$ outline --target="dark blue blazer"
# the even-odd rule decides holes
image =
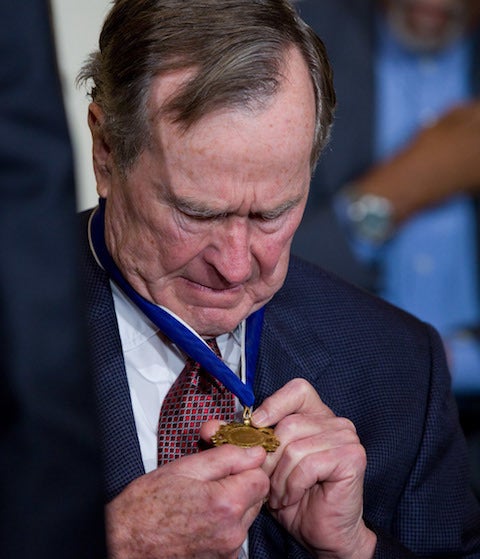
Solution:
[[[365,485],[365,520],[379,536],[377,558],[431,557],[480,557],[480,511],[468,488],[466,449],[458,421],[441,343],[433,329],[382,301],[294,257],[284,286],[267,305],[255,381],[255,391],[257,404],[293,378],[303,377],[313,384],[324,401],[336,414],[350,418],[355,424],[368,458]],[[106,498],[112,499],[131,481],[144,473],[130,400],[122,351],[108,278],[92,257],[86,239],[86,212],[82,218],[85,238],[81,269],[86,282],[88,319],[104,446]],[[308,558],[308,553],[285,532],[264,509],[250,529],[250,551],[252,559]]]

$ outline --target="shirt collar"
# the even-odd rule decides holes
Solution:
[[[165,344],[173,345],[145,315],[123,292],[113,281],[110,281],[112,291],[115,303],[115,305],[124,351],[129,351],[139,346],[153,336],[161,335]],[[242,323],[236,327],[234,331],[220,335],[216,339],[220,350],[224,359],[228,362],[228,357],[234,350],[234,346],[241,348],[242,344]]]

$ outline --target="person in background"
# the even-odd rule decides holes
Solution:
[[[441,334],[446,350],[462,422],[471,446],[472,469],[476,490],[480,496],[480,293],[479,261],[480,119],[480,4],[477,0],[377,0],[360,2],[353,0],[301,0],[297,5],[304,18],[324,40],[333,65],[338,102],[338,111],[330,145],[323,155],[314,175],[306,216],[293,243],[294,252],[373,292],[435,326]]]
[[[2,29],[0,36],[0,228],[1,251],[0,292],[0,334],[2,353],[0,364],[0,398],[2,422],[0,432],[0,543],[2,559],[80,559],[105,557],[101,467],[97,425],[81,304],[81,289],[78,274],[78,249],[75,225],[75,198],[72,155],[56,63],[48,3],[43,0],[24,0],[20,2],[2,2],[0,6]]]
[[[103,440],[108,548],[111,558],[339,558],[480,557],[480,508],[469,488],[465,443],[459,426],[442,345],[434,329],[391,305],[297,258],[290,258],[290,244],[307,202],[312,169],[329,136],[335,102],[329,62],[322,42],[300,18],[288,0],[116,0],[105,21],[98,46],[79,75],[92,88],[89,115],[99,206],[81,214],[83,249],[82,275],[87,289],[87,311]]]

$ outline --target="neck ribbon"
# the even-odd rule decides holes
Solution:
[[[254,398],[253,385],[261,332],[263,323],[264,307],[251,314],[246,320],[245,350],[246,354],[246,366],[245,385],[239,378],[222,360],[218,358],[198,334],[164,307],[152,303],[136,292],[124,277],[111,256],[106,246],[104,232],[104,221],[106,200],[101,198],[99,204],[90,221],[90,241],[97,259],[109,276],[129,298],[159,329],[166,336],[183,351],[202,366],[238,398],[244,407],[253,408]]]

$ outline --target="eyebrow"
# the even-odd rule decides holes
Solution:
[[[176,197],[178,196],[171,195],[168,202],[182,212],[195,217],[206,218],[211,218],[232,215],[236,212],[226,211],[219,211],[206,206],[190,198]],[[301,202],[303,195],[300,195],[295,198],[284,202],[274,208],[263,211],[252,212],[248,215],[269,219],[273,219],[280,216],[296,206]]]

